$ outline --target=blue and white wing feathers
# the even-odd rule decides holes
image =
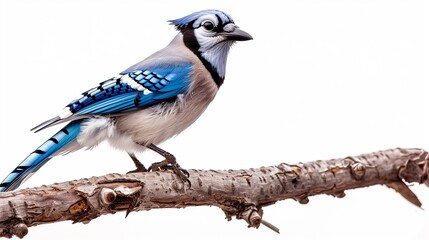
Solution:
[[[81,97],[68,104],[62,114],[44,122],[32,129],[37,132],[51,126],[64,122],[85,118],[96,115],[107,115],[112,116],[139,109],[145,108],[164,101],[168,101],[174,99],[180,94],[185,92],[190,83],[190,74],[192,70],[192,63],[184,63],[173,65],[164,65],[143,69],[131,70],[127,70],[123,72],[118,76],[102,82],[98,86],[83,93]]]

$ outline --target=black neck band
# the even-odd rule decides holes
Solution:
[[[195,36],[194,31],[192,28],[185,28],[181,30],[181,31],[183,35],[183,38],[185,46],[189,48],[201,61],[205,67],[210,73],[215,82],[218,87],[218,88],[223,84],[224,80],[224,78],[219,76],[218,72],[216,70],[213,65],[204,58],[198,50],[199,50],[200,46]]]

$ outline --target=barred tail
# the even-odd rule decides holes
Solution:
[[[61,149],[69,143],[73,141],[78,135],[80,131],[80,125],[83,120],[79,120],[71,122],[52,137],[44,143],[21,162],[3,181],[0,185],[0,192],[10,191],[17,188],[27,179],[48,161]]]

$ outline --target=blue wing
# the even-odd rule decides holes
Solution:
[[[153,67],[141,69],[126,70],[118,76],[102,82],[96,87],[82,93],[82,97],[73,101],[65,107],[70,111],[62,117],[58,116],[48,120],[30,130],[37,132],[51,126],[64,122],[85,118],[92,115],[112,115],[143,108],[165,101],[171,100],[175,98],[180,94],[185,92],[190,83],[190,74],[192,70],[192,63],[183,63],[174,65],[160,65]]]
[[[147,107],[157,103],[169,100],[186,91],[190,83],[190,73],[193,66],[189,63],[178,65],[171,65],[159,66],[147,69],[133,70],[123,72],[117,77],[104,81],[97,87],[84,92],[82,97],[73,101],[67,106],[70,111],[69,116],[64,119],[58,116],[45,122],[34,128],[37,131],[64,121],[72,121],[32,153],[0,183],[0,192],[9,191],[15,189],[42,166],[66,145],[73,141],[79,134],[82,121],[79,117],[84,118],[91,115],[113,114]]]
[[[169,100],[186,91],[190,83],[190,73],[192,69],[191,63],[185,63],[187,64],[158,66],[152,68],[129,71],[122,72],[118,77],[112,78],[103,82],[97,87],[84,92],[82,97],[73,101],[67,106],[72,114],[77,115],[90,115],[95,114],[99,115],[112,114],[144,108],[163,101]]]

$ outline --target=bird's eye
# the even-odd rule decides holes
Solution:
[[[211,31],[215,28],[214,23],[210,21],[205,21],[201,24],[206,30]]]

